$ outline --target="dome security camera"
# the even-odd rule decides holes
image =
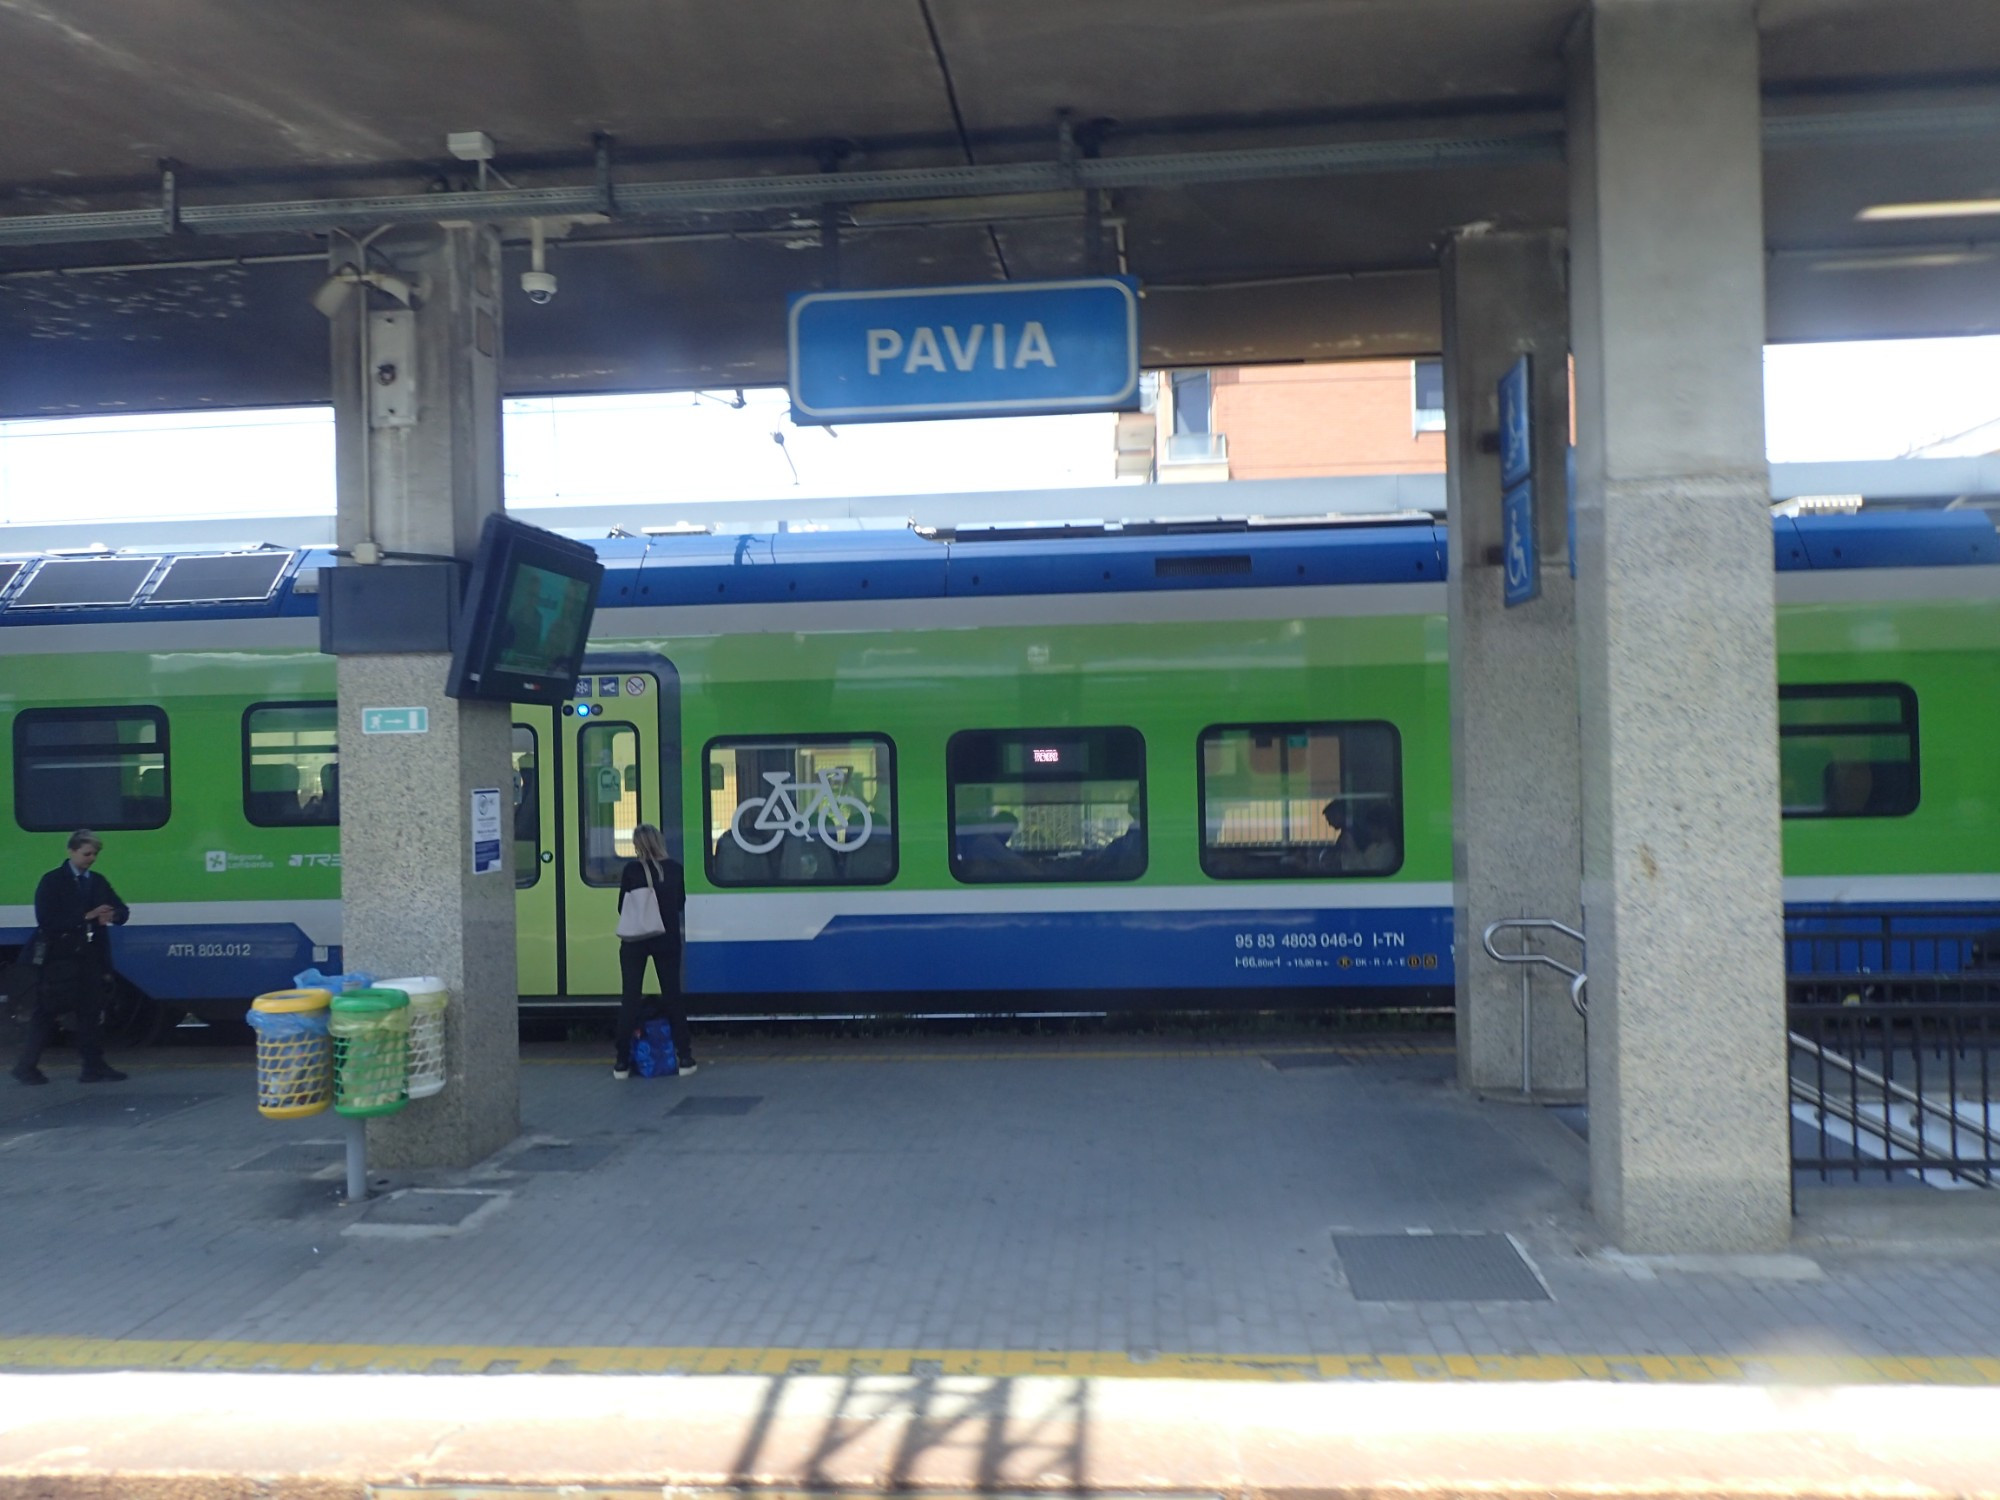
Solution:
[[[552,301],[557,294],[558,282],[556,275],[540,268],[522,272],[520,281],[521,289],[531,302],[537,305],[545,305]]]

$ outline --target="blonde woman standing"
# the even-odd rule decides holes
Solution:
[[[662,832],[652,824],[640,824],[633,833],[636,857],[624,869],[619,894],[622,994],[617,1024],[613,1078],[626,1079],[631,1072],[633,1044],[646,1018],[663,1014],[669,1022],[680,1074],[691,1074],[697,1070],[679,981],[685,901],[684,875],[681,866],[669,856]],[[634,893],[650,889],[656,899],[661,931],[626,935],[635,924],[626,909]],[[645,968],[652,961],[661,991],[656,1003],[648,1004],[643,994]]]

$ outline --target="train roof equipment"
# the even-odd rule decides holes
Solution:
[[[1222,520],[1126,526],[1089,522],[935,529],[803,529],[741,534],[687,526],[589,541],[604,569],[598,608],[742,604],[1440,582],[1446,577],[1445,530],[1426,515],[1362,519],[1344,517]],[[0,626],[316,615],[319,570],[338,562],[332,549],[259,546],[17,554],[0,558]],[[1980,508],[1927,511],[1894,509],[1845,515],[1773,517],[1774,565],[1781,572],[2000,565],[2000,537],[1993,514]]]

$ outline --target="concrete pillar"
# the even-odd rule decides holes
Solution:
[[[1762,390],[1764,316],[1758,51],[1754,0],[1592,0],[1572,40],[1570,60],[1571,314],[1578,405],[1579,677],[1583,757],[1584,901],[1588,924],[1591,1183],[1595,1213],[1623,1248],[1645,1252],[1756,1250],[1782,1246],[1789,1236],[1789,1141],[1781,922],[1773,578]]]
[[[470,1166],[514,1138],[519,1128],[515,900],[508,838],[501,873],[472,874],[470,797],[474,789],[511,787],[510,715],[506,704],[461,703],[443,696],[450,652],[436,639],[416,648],[338,657],[338,685],[342,788],[343,938],[346,963],[379,976],[435,975],[449,988],[445,1090],[369,1125],[370,1160],[385,1166]],[[499,244],[491,229],[463,227],[400,235],[371,245],[368,265],[388,271],[412,292],[409,308],[390,290],[356,288],[332,319],[340,547],[361,558],[390,554],[369,565],[412,580],[398,595],[416,598],[424,569],[401,565],[418,557],[471,559],[484,516],[502,507]],[[420,707],[429,713],[425,734],[365,734],[362,713],[370,707]],[[352,246],[338,242],[333,263],[353,260]],[[364,318],[369,338],[364,369],[361,336]]]
[[[1550,969],[1506,967],[1483,955],[1481,935],[1493,921],[1524,916],[1549,918],[1579,929],[1581,864],[1574,591],[1567,556],[1566,456],[1569,440],[1568,321],[1563,243],[1559,234],[1466,231],[1449,241],[1442,261],[1447,445],[1457,1058],[1461,1085],[1484,1092],[1577,1098],[1584,1087],[1584,1027],[1571,1002],[1567,980]],[[1497,383],[1523,353],[1531,357],[1541,597],[1511,609],[1504,607],[1503,531]],[[1576,966],[1582,956],[1561,934],[1534,934],[1533,945]],[[1521,936],[1509,933],[1497,941],[1506,951],[1519,951]],[[1522,985],[1530,986],[1525,1048]]]

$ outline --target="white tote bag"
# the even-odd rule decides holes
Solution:
[[[660,873],[649,859],[644,862],[648,878],[646,884],[624,894],[615,931],[621,940],[642,940],[662,935],[666,931],[655,888]]]

